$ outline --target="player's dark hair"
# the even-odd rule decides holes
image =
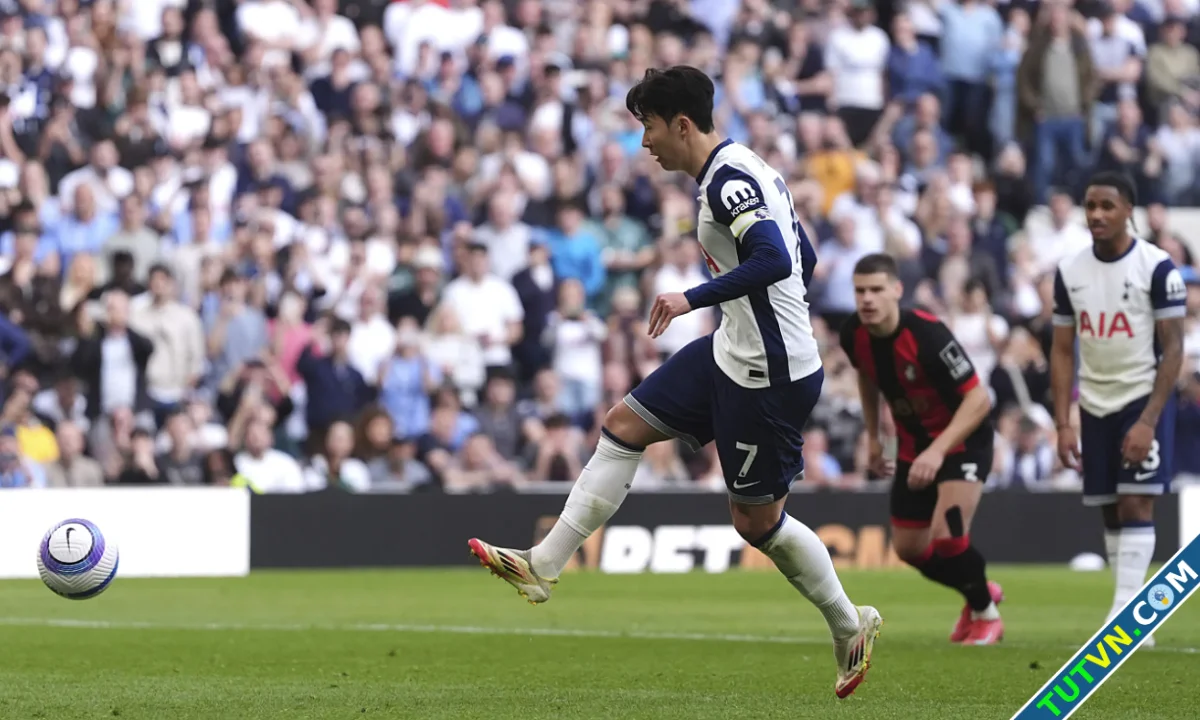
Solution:
[[[899,269],[896,260],[890,255],[883,253],[873,253],[862,257],[856,264],[853,271],[853,275],[865,275],[883,273],[894,279],[899,279]]]
[[[1087,187],[1110,187],[1116,190],[1121,197],[1132,206],[1136,206],[1137,202],[1136,186],[1130,176],[1124,173],[1115,171],[1102,171],[1093,174],[1089,180]]]
[[[626,106],[630,113],[640,121],[645,122],[648,118],[657,116],[668,123],[680,115],[688,117],[702,133],[711,133],[714,128],[713,114],[714,84],[704,72],[692,66],[678,65],[661,70],[652,68],[647,70],[643,78],[627,92]]]
[[[1128,174],[1117,171],[1101,171],[1093,174],[1089,180],[1087,187],[1110,187],[1116,190],[1121,197],[1129,204],[1131,209],[1130,220],[1135,232],[1139,231],[1132,215],[1132,209],[1137,205],[1137,197],[1136,184]]]

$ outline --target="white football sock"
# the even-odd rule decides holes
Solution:
[[[1113,574],[1115,582],[1118,573],[1119,557],[1119,550],[1121,533],[1120,529],[1112,529],[1106,528],[1104,534],[1105,547],[1108,566]],[[1118,611],[1120,606],[1115,606],[1110,609],[1108,620],[1112,619]]]
[[[816,606],[825,618],[835,638],[845,638],[858,632],[859,620],[857,609],[845,593],[833,565],[828,549],[811,529],[791,516],[786,516],[782,525],[770,539],[758,548],[769,557],[788,580],[803,596]]]
[[[1112,609],[1109,616],[1114,615],[1135,596],[1144,584],[1156,543],[1156,535],[1154,526],[1141,526],[1137,527],[1125,527],[1120,530],[1114,569],[1115,581],[1115,589]]]
[[[1106,529],[1104,535],[1105,546],[1108,564],[1114,571],[1117,564],[1117,556],[1121,534],[1120,529]]]
[[[988,621],[1000,619],[1001,616],[995,603],[991,602],[988,607],[981,611],[972,611],[972,618],[976,620],[983,620]]]
[[[573,487],[558,520],[544,539],[530,550],[530,562],[535,572],[543,578],[552,579],[558,577],[571,558],[589,536],[607,522],[618,509],[626,496],[643,453],[627,448],[602,435],[596,450]]]

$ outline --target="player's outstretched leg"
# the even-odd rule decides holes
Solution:
[[[587,538],[609,520],[624,501],[646,446],[675,437],[698,450],[713,437],[712,385],[714,368],[712,335],[692,341],[671,356],[607,413],[598,447],[571,490],[561,515],[543,541],[527,551],[496,548],[473,538],[469,544],[483,565],[513,586],[533,604],[547,601],[557,578]]]
[[[735,525],[746,538],[756,519],[769,512],[779,512],[779,520],[769,532],[748,541],[771,559],[788,581],[822,613],[833,636],[837,676],[834,693],[840,698],[849,697],[863,680],[870,664],[875,642],[883,622],[878,610],[869,606],[855,606],[847,596],[837,575],[827,547],[808,526],[783,512],[783,500],[767,505],[749,506],[731,502]]]
[[[1105,542],[1109,565],[1114,575],[1114,595],[1108,617],[1109,621],[1136,595],[1145,582],[1156,544],[1156,532],[1153,520],[1153,498],[1149,496],[1120,496],[1117,503],[1103,506],[1102,510],[1105,524]],[[1142,647],[1152,647],[1155,643],[1152,635],[1143,640]]]
[[[494,574],[509,583],[532,605],[547,601],[560,573],[588,537],[610,519],[626,497],[643,452],[644,444],[664,439],[622,403],[609,412],[597,448],[570,492],[560,517],[542,542],[527,551],[496,547],[474,537],[468,543],[472,553]],[[634,438],[633,443],[621,438]]]

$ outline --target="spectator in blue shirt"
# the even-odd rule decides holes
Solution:
[[[11,258],[25,254],[32,247],[32,260],[34,264],[40,266],[52,256],[56,249],[55,237],[45,234],[40,226],[37,210],[30,203],[26,202],[13,209],[13,222],[12,229],[0,234],[0,257]],[[21,252],[17,252],[20,245]]]
[[[560,280],[571,278],[578,279],[583,285],[590,304],[598,299],[604,288],[607,274],[603,262],[601,245],[595,236],[583,226],[584,214],[579,205],[573,202],[566,202],[557,209],[558,229],[549,232],[547,238],[555,276]]]
[[[939,164],[944,164],[954,149],[953,139],[943,128],[940,122],[940,102],[934,93],[924,93],[917,99],[911,112],[898,121],[892,131],[892,143],[900,153],[903,162],[908,163],[913,161],[913,141],[918,132],[924,131],[932,135],[936,151],[935,161]]]
[[[15,428],[11,425],[7,425],[0,429],[0,488],[42,488],[46,486],[46,480],[45,473],[41,466],[31,462],[21,454]]]
[[[32,345],[26,332],[4,315],[0,315],[0,402],[7,400],[8,380],[14,369],[19,367],[32,350]]]
[[[441,369],[421,353],[419,329],[415,320],[409,316],[399,323],[394,354],[381,363],[378,377],[379,401],[392,421],[395,438],[409,438],[424,435],[429,429],[431,410],[430,393],[443,381]]]
[[[1009,24],[1000,47],[992,57],[991,64],[993,95],[989,121],[989,130],[993,137],[993,148],[999,152],[1015,138],[1016,106],[1016,72],[1027,44],[1030,22],[1029,14],[1022,8],[1014,8],[1009,14]]]
[[[912,21],[906,14],[896,15],[893,27],[894,42],[889,54],[887,69],[888,87],[893,99],[902,103],[906,108],[914,104],[920,95],[930,93],[941,97],[945,87],[945,83],[939,59],[928,45],[918,40]]]
[[[1174,467],[1178,473],[1193,476],[1200,476],[1200,445],[1194,440],[1200,433],[1200,372],[1193,371],[1186,374],[1180,394],[1175,422],[1176,436],[1174,459]]]
[[[321,441],[329,427],[336,421],[353,421],[362,409],[374,399],[374,392],[361,375],[349,362],[348,349],[351,325],[338,317],[332,321],[325,337],[320,321],[314,328],[315,341],[302,351],[296,368],[306,384],[307,393],[306,417],[310,440]]]
[[[98,255],[106,240],[118,231],[119,222],[116,214],[103,214],[98,212],[92,187],[86,183],[81,183],[75,187],[73,210],[63,215],[54,228],[54,236],[62,268],[69,267],[72,258],[75,254],[83,252]]]
[[[948,82],[948,96],[945,103],[943,120],[950,132],[965,137],[967,149],[986,158],[992,158],[992,140],[989,134],[987,121],[990,110],[989,83],[992,58],[1001,48],[1004,32],[1004,25],[998,13],[992,6],[978,0],[961,0],[957,3],[943,0],[939,10],[943,24],[940,48],[943,71]]]

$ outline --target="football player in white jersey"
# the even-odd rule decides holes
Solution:
[[[1102,172],[1092,177],[1085,195],[1085,210],[1094,245],[1061,260],[1055,281],[1054,329],[1051,372],[1059,455],[1065,465],[1083,472],[1084,503],[1102,508],[1108,559],[1116,580],[1111,619],[1142,587],[1155,548],[1154,499],[1168,490],[1172,477],[1175,387],[1181,371],[1183,323],[1187,293],[1185,283],[1166,252],[1129,233],[1135,198],[1134,185],[1127,175]],[[1079,345],[1079,436],[1070,420],[1076,341]]]
[[[875,607],[853,605],[844,591],[824,544],[811,529],[786,513],[784,507],[791,483],[803,475],[801,431],[820,395],[824,375],[804,295],[816,257],[793,212],[793,201],[782,178],[749,149],[719,137],[713,123],[714,84],[700,69],[679,66],[651,71],[627,95],[627,108],[645,127],[642,144],[665,170],[689,172],[700,186],[698,237],[713,279],[686,292],[661,294],[652,305],[648,332],[658,337],[674,318],[697,309],[720,305],[723,318],[717,331],[680,349],[607,413],[598,447],[571,491],[559,519],[542,542],[529,550],[506,549],[473,538],[468,544],[484,566],[514,586],[532,604],[546,601],[558,576],[586,539],[614,514],[626,496],[646,445],[676,439],[696,449],[714,440],[726,479],[733,525],[746,541],[771,558],[790,583],[822,613],[831,631],[837,665],[836,696],[848,697],[864,678],[882,620]]]

